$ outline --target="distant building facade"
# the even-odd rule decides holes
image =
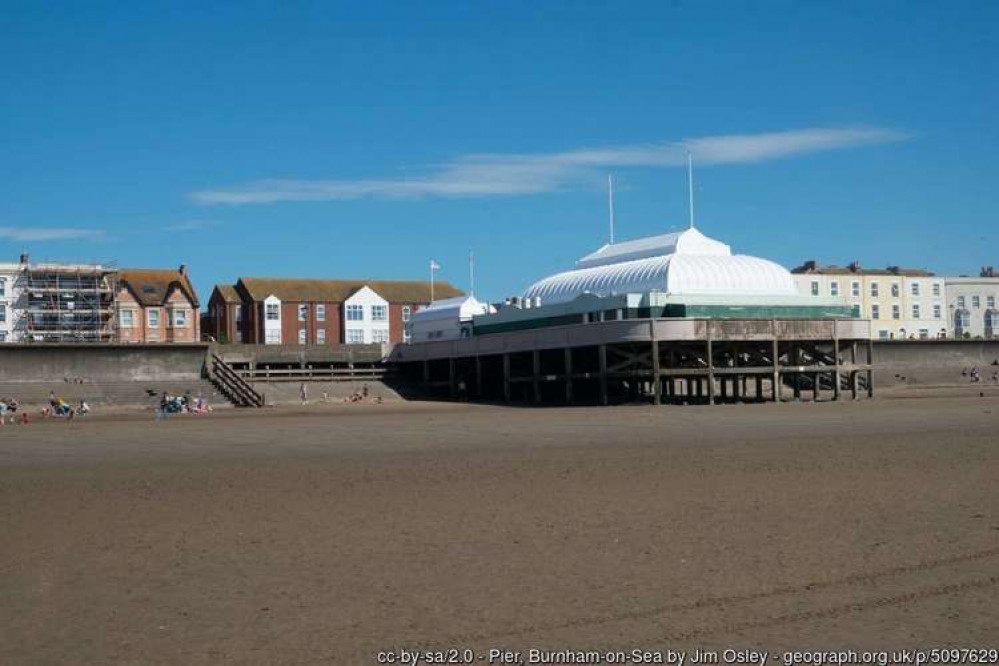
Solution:
[[[820,266],[810,259],[791,271],[799,293],[806,296],[841,299],[845,302],[858,308],[860,316],[871,320],[872,337],[879,340],[944,338],[951,335],[946,308],[945,278],[921,269],[907,269],[893,266],[885,269],[865,269],[855,262],[847,266]]]
[[[121,270],[108,265],[31,262],[28,255],[22,255],[19,263],[0,263],[0,342],[46,343],[101,342],[192,342],[200,340],[199,305],[196,293],[183,266],[177,271],[134,269]]]
[[[945,279],[946,285],[947,313],[955,338],[979,338],[992,339],[999,338],[999,277],[991,266],[982,269],[978,277],[957,277]]]
[[[407,340],[405,325],[415,311],[431,303],[431,286],[429,282],[417,281],[282,279],[242,277],[233,285],[216,285],[209,300],[207,334],[219,341],[265,344],[337,346],[347,344],[370,344],[403,342]],[[433,288],[434,297],[441,299],[461,296],[462,292],[446,282],[436,282]]]
[[[149,343],[187,343],[200,341],[200,306],[195,290],[188,277],[186,267],[182,265],[177,270],[122,269],[119,273],[117,297],[118,339],[122,342]]]

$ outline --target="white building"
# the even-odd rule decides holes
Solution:
[[[947,316],[955,338],[983,338],[988,339],[999,338],[999,279],[991,269],[983,269],[979,277],[945,278],[946,288]]]
[[[21,298],[22,282],[20,278],[23,273],[24,265],[20,263],[0,263],[0,342],[8,342],[21,341],[23,337],[23,321],[21,321],[19,304]]]
[[[522,295],[525,302],[544,306],[570,301],[583,294],[609,296],[631,293],[659,293],[678,296],[717,297],[760,297],[772,299],[797,299],[798,291],[788,270],[771,261],[747,255],[733,255],[729,246],[705,236],[692,227],[685,231],[606,245],[577,261],[575,269],[550,276],[531,285]]]
[[[871,334],[875,340],[944,338],[951,335],[945,311],[944,279],[924,270],[893,267],[885,269],[863,269],[855,262],[846,267],[817,265],[815,261],[808,261],[792,271],[799,294],[814,298],[835,298],[844,303],[858,308],[860,316],[871,320]]]
[[[412,342],[424,342],[436,340],[456,339],[470,336],[472,319],[476,315],[490,314],[496,310],[489,305],[469,296],[463,296],[436,301],[412,314],[406,326],[407,339]]]

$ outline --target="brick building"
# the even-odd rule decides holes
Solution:
[[[117,299],[118,319],[118,337],[121,342],[162,342],[167,343],[196,342],[200,340],[200,305],[184,265],[175,270],[126,269],[119,270]]]
[[[404,342],[405,324],[411,314],[431,301],[431,283],[424,281],[281,279],[242,277],[233,285],[216,285],[209,301],[206,333],[219,341],[271,344],[329,345]],[[435,282],[434,297],[440,299],[461,296],[462,292],[446,282]]]

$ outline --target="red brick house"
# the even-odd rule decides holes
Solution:
[[[419,281],[281,279],[242,277],[233,285],[217,285],[210,298],[208,308],[209,334],[217,340],[264,344],[320,345],[335,346],[343,344],[372,344],[404,341],[404,325],[411,313],[430,303],[430,282]],[[434,297],[440,299],[461,296],[462,292],[446,282],[434,282]]]
[[[118,322],[118,338],[120,342],[153,343],[157,342],[168,343],[195,342],[200,341],[200,304],[184,265],[175,270],[123,269],[119,271],[119,288],[117,296]]]

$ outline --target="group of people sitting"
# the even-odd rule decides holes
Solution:
[[[0,398],[0,426],[4,425],[7,421],[7,415],[10,414],[10,424],[16,423],[15,422],[19,405],[17,400],[12,397],[6,397],[4,398]],[[22,413],[21,416],[26,418],[26,414]]]
[[[980,370],[976,365],[969,370],[966,366],[962,371],[961,376],[970,378],[971,383],[982,383],[982,375]],[[999,371],[994,371],[991,376],[991,381],[994,383],[999,383]],[[993,366],[999,366],[999,360],[995,360],[990,364]]]
[[[161,393],[157,413],[157,419],[165,418],[168,414],[185,413],[189,413],[202,414],[211,411],[206,399],[200,394],[196,399],[192,397],[189,391],[182,396],[174,396],[165,391]]]
[[[52,417],[58,417],[72,419],[78,416],[84,416],[90,413],[91,409],[85,400],[81,399],[78,405],[74,406],[66,402],[63,398],[56,396],[54,392],[50,392],[49,397],[49,406],[42,410],[42,416],[47,418]]]

